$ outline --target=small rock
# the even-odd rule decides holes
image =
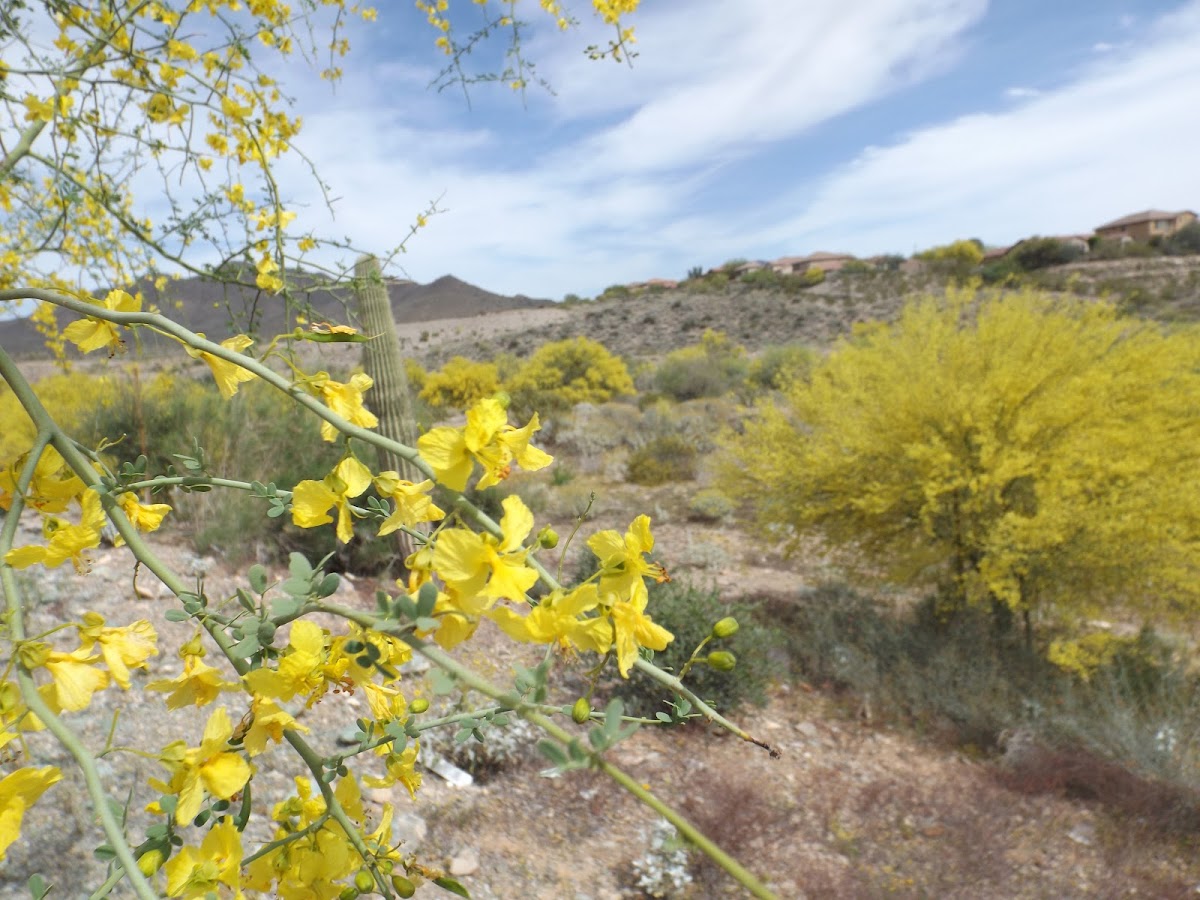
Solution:
[[[469,848],[460,852],[450,860],[448,868],[451,875],[456,876],[467,876],[475,873],[479,868],[479,857],[475,850]]]
[[[1077,824],[1068,832],[1067,837],[1071,840],[1083,846],[1092,846],[1095,839],[1095,830],[1093,824],[1084,822]]]
[[[814,740],[819,737],[819,731],[815,725],[807,720],[796,725],[796,729],[800,734],[809,739]]]
[[[406,812],[397,815],[393,821],[392,831],[394,840],[402,841],[410,850],[424,842],[428,832],[428,826],[424,818],[414,813]]]

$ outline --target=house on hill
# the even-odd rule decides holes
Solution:
[[[783,257],[770,264],[771,268],[779,274],[802,274],[810,269],[815,268],[827,273],[839,270],[848,263],[856,259],[853,255],[841,253],[817,252],[805,256]]]
[[[1186,210],[1175,212],[1170,212],[1159,210],[1147,210],[1142,212],[1131,214],[1099,226],[1095,230],[1097,236],[1103,239],[1148,241],[1152,237],[1168,237],[1188,225],[1197,221],[1196,213]]]

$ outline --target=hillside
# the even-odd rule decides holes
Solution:
[[[140,285],[148,305],[155,305],[189,328],[218,340],[247,329],[249,322],[257,333],[271,335],[290,330],[295,325],[285,321],[283,304],[277,299],[259,292],[232,287],[219,282],[197,278],[189,278],[170,283],[161,293],[149,282]],[[389,281],[388,288],[393,314],[398,323],[422,322],[443,318],[467,318],[516,309],[531,309],[553,305],[551,301],[519,296],[499,295],[446,275],[425,286],[411,281]],[[349,291],[315,290],[307,295],[313,321],[354,322],[353,299]],[[0,345],[18,358],[43,355],[41,338],[27,319],[0,322]],[[146,349],[151,353],[160,352],[166,344],[149,338]],[[61,315],[60,323],[64,325],[68,318]]]

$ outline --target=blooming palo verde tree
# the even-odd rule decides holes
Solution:
[[[17,2],[0,13],[0,303],[37,302],[36,318],[53,348],[114,355],[140,334],[162,335],[208,365],[221,396],[230,400],[248,380],[263,380],[321,422],[321,438],[341,447],[341,458],[326,475],[291,487],[213,476],[201,467],[155,474],[138,465],[110,469],[100,449],[79,444],[55,421],[7,351],[0,347],[0,374],[35,425],[31,446],[0,464],[0,578],[5,609],[0,630],[0,859],[22,835],[22,824],[64,773],[30,757],[29,734],[48,730],[78,766],[104,835],[108,874],[91,896],[282,897],[410,896],[423,879],[466,897],[466,888],[392,838],[392,809],[369,824],[360,786],[400,785],[416,796],[418,740],[432,727],[482,728],[518,714],[545,731],[543,749],[557,771],[594,767],[640,798],[757,896],[771,896],[768,888],[604,755],[642,721],[624,716],[618,704],[594,711],[590,692],[564,709],[546,703],[546,686],[561,653],[594,654],[593,684],[607,664],[626,676],[636,667],[676,694],[676,718],[699,714],[764,747],[647,658],[674,638],[654,621],[646,584],[667,574],[648,558],[654,547],[649,517],[586,538],[596,570],[579,585],[563,585],[541,561],[558,541],[514,495],[496,523],[467,501],[462,492],[552,463],[536,443],[538,416],[514,423],[500,399],[484,398],[469,408],[464,426],[435,428],[410,447],[378,435],[365,374],[343,381],[301,369],[286,340],[258,341],[245,332],[217,344],[155,309],[137,284],[149,272],[162,287],[166,271],[215,275],[303,313],[305,286],[291,275],[322,242],[317,235],[291,233],[293,214],[272,167],[302,131],[282,87],[255,60],[304,56],[335,81],[348,46],[342,27],[351,15],[373,22],[375,11],[343,0],[242,0]],[[110,622],[88,609],[44,632],[34,631],[17,570],[71,565],[82,579],[107,524],[128,549],[130,563],[160,579],[177,601],[164,617],[193,632],[181,648],[182,671],[146,683],[173,712],[202,709],[203,735],[144,750],[157,765],[134,798],[109,797],[97,760],[72,723],[100,692],[130,688],[132,670],[154,670],[158,635],[150,621]],[[405,581],[377,594],[373,612],[333,602],[339,577],[295,553],[286,580],[272,584],[263,566],[252,566],[232,597],[215,597],[169,568],[145,539],[171,512],[170,504],[145,502],[149,494],[174,488],[249,491],[301,528],[331,528],[344,543],[358,521],[384,536],[402,530],[416,542]],[[464,68],[467,49],[501,31],[514,37],[501,78],[520,90],[532,73],[520,55],[518,3],[481,3],[484,26],[459,40],[446,0],[417,3],[435,29],[433,43],[449,57],[444,77],[469,82],[483,76]],[[486,618],[521,642],[545,645],[545,661],[510,684],[496,684],[462,664],[453,652]],[[293,713],[334,693],[359,693],[367,705],[354,746],[327,757],[316,750]],[[400,668],[419,653],[462,687],[486,698],[487,708],[431,720]],[[294,751],[295,791],[259,823],[251,799],[259,756],[278,744]],[[591,56],[626,59],[633,36],[624,21],[638,0],[593,0],[594,12],[615,29],[609,45],[587,48]],[[167,218],[152,222],[132,186],[158,174]],[[410,465],[420,478],[373,470],[358,450],[367,445]],[[344,326],[323,325],[285,338],[351,342],[369,339]],[[142,802],[156,823],[135,835],[120,812]],[[40,518],[43,538],[16,546],[20,517]],[[564,5],[543,0],[539,6],[564,28],[573,24]],[[362,760],[375,762],[382,776],[358,775]],[[451,501],[444,510],[431,497],[436,484]],[[33,878],[33,896],[45,896],[45,880]],[[76,319],[60,328],[55,315],[65,310]],[[343,270],[315,268],[332,282]]]

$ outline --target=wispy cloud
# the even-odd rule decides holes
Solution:
[[[1089,229],[1095,224],[1141,208],[1193,206],[1200,197],[1200,173],[1195,164],[1195,147],[1200,145],[1200,122],[1193,112],[1200,89],[1200,3],[1192,2],[1150,29],[1147,42],[1136,52],[1099,61],[1075,82],[1007,112],[970,115],[916,132],[895,145],[868,150],[826,179],[813,196],[788,198],[803,210],[762,235],[804,244],[813,241],[863,252],[912,248],[961,237],[978,236],[1001,243],[1033,233],[1062,233]]]

